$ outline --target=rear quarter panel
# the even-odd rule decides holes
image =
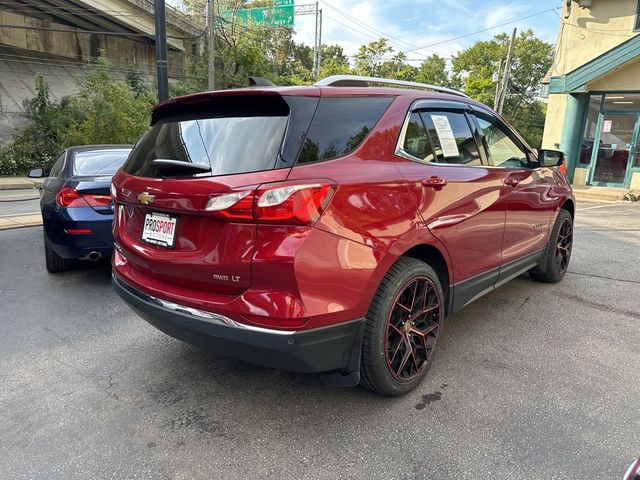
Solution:
[[[325,235],[311,235],[295,260],[296,278],[309,313],[322,315],[332,313],[331,321],[347,320],[366,315],[373,296],[388,270],[402,254],[416,245],[427,244],[435,246],[447,258],[446,252],[425,226],[418,215],[416,201],[395,164],[396,159],[393,153],[398,134],[412,98],[399,97],[394,101],[373,131],[358,149],[348,156],[333,160],[294,167],[287,180],[332,179],[338,186],[330,205],[313,229],[325,232]],[[335,314],[344,311],[344,315]]]

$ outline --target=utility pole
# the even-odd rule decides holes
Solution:
[[[155,46],[156,54],[157,76],[158,100],[163,101],[169,99],[168,84],[168,71],[167,52],[166,29],[165,0],[155,0]]]
[[[319,77],[322,60],[322,53],[321,49],[322,43],[322,9],[320,9],[318,19],[319,17],[318,24],[319,22],[318,33],[317,58],[316,63],[317,72],[316,75],[316,81]]]
[[[318,52],[319,52],[318,38],[319,28],[319,5],[317,1],[315,3],[315,33],[314,40],[313,63],[312,75],[315,81],[318,79],[319,71],[318,60],[319,56]]]
[[[501,58],[498,69],[493,75],[493,80],[496,84],[496,89],[494,99],[494,110],[497,110],[500,96],[501,94],[501,75],[503,67],[503,61]]]
[[[496,111],[500,114],[502,114],[507,93],[510,79],[511,63],[512,65],[513,55],[517,30],[518,29],[514,28],[511,38],[507,55],[501,89],[500,90],[500,94]]]
[[[214,0],[208,0],[208,14],[207,18],[208,22],[208,86],[209,90],[215,90],[215,7]]]

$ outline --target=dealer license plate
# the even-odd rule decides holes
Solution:
[[[147,213],[145,217],[142,234],[142,240],[149,243],[169,248],[174,247],[178,219],[169,215],[158,213]]]

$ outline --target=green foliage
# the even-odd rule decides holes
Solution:
[[[354,69],[358,74],[368,76],[380,76],[380,71],[381,67],[385,62],[384,57],[392,53],[393,49],[384,38],[380,38],[379,40],[370,42],[366,45],[362,45],[354,57]],[[392,71],[392,66],[387,68]]]
[[[128,69],[125,82],[114,80],[108,60],[101,57],[90,64],[85,75],[79,82],[79,93],[56,102],[51,100],[49,88],[41,77],[36,76],[36,96],[24,105],[29,122],[15,138],[14,143],[0,151],[0,175],[23,174],[31,167],[48,167],[61,150],[69,145],[103,143],[134,143],[148,126],[151,105],[155,102],[155,89],[146,84],[144,75],[133,66]],[[491,40],[478,42],[454,57],[450,66],[443,57],[433,54],[417,66],[409,62],[404,52],[394,50],[385,38],[360,46],[351,63],[340,45],[321,45],[320,77],[347,74],[357,74],[415,81],[465,90],[470,97],[493,106],[496,85],[491,78],[506,55],[510,37],[501,33]],[[262,76],[280,85],[300,85],[313,83],[312,72],[314,61],[312,47],[294,42],[292,29],[253,24],[243,24],[218,16],[215,30],[216,46],[216,88],[221,89],[247,86],[248,76]],[[538,86],[551,65],[553,50],[551,45],[536,38],[531,31],[520,32],[517,39],[509,89],[503,113],[533,146],[540,146],[546,107],[536,99]],[[206,45],[203,54],[190,57],[185,63],[180,81],[170,85],[171,97],[208,90],[208,56]],[[196,18],[202,19],[206,8],[206,0],[182,0],[182,8]],[[218,9],[246,8],[249,0],[224,0],[216,3]],[[253,0],[252,5],[271,5],[273,0]]]
[[[50,168],[54,160],[63,149],[73,145],[109,143],[135,143],[148,126],[150,119],[150,108],[156,99],[145,85],[142,76],[131,70],[127,76],[128,84],[113,80],[108,59],[100,57],[94,63],[90,64],[85,76],[79,81],[80,92],[56,102],[51,101],[49,87],[40,75],[35,77],[36,89],[36,96],[24,104],[28,122],[23,131],[14,137],[14,142],[0,151],[0,175],[23,175],[31,168],[43,167]]]
[[[537,100],[538,88],[542,79],[551,66],[553,58],[553,46],[536,38],[531,29],[520,33],[516,40],[510,81],[503,114],[520,132],[533,147],[540,147],[546,111],[544,104]],[[493,105],[497,85],[492,79],[493,74],[498,71],[500,61],[506,57],[508,48],[509,38],[506,34],[495,35],[494,40],[478,42],[458,55],[453,59],[452,81],[464,85],[465,92],[473,98],[489,105]]]
[[[206,91],[208,88],[208,74],[207,59],[206,55],[199,58],[195,57],[186,61],[183,72],[183,76],[178,83],[170,83],[169,90],[171,97],[180,96],[198,92]]]
[[[441,86],[450,86],[451,83],[447,69],[446,60],[436,54],[433,54],[424,60],[418,68],[414,79],[418,82]]]
[[[137,92],[132,91],[131,86],[111,79],[109,62],[105,57],[99,57],[88,71],[87,75],[79,83],[81,88],[79,94],[72,98],[78,110],[83,112],[84,116],[76,129],[70,132],[66,139],[67,144],[78,145],[88,144],[121,143],[135,143],[148,126],[150,118],[150,108],[156,100],[147,89]]]
[[[0,151],[0,175],[24,175],[29,169],[45,166],[50,166],[63,147],[65,135],[77,125],[79,113],[71,103],[65,97],[59,104],[51,101],[49,87],[40,74],[35,76],[36,96],[25,102],[24,106],[29,120],[24,129],[14,137],[14,142]]]

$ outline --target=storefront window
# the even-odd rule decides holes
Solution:
[[[597,129],[597,125],[602,99],[602,95],[591,95],[589,105],[586,117],[585,125],[578,165],[588,166],[591,159],[595,137]]]
[[[604,110],[640,110],[640,93],[611,93],[605,95]]]

